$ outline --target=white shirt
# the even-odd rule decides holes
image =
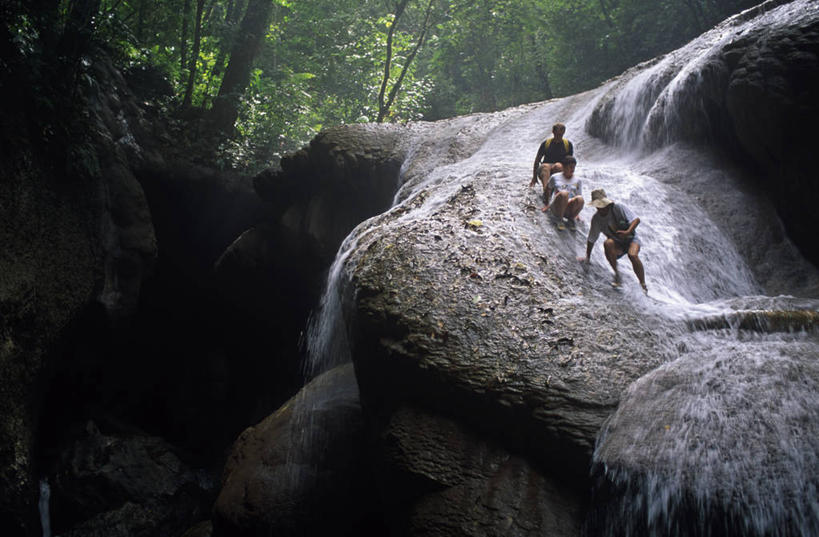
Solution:
[[[551,189],[551,198],[549,201],[550,205],[556,194],[561,191],[567,191],[569,195],[569,199],[581,195],[582,189],[582,181],[575,172],[569,180],[564,175],[562,171],[551,176],[547,185],[547,187]]]

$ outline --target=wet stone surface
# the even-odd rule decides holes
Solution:
[[[545,221],[533,192],[500,181],[504,172],[485,169],[419,191],[406,202],[361,228],[347,264],[349,282],[343,292],[348,326],[363,401],[381,413],[408,399],[441,413],[457,416],[543,460],[557,457],[566,463],[562,470],[584,475],[599,427],[616,406],[626,385],[664,361],[663,343],[654,324],[662,321],[639,316],[624,295],[612,290],[598,272],[586,273],[574,257],[585,246],[584,233],[559,232]]]

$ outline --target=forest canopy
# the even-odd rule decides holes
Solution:
[[[184,117],[207,117],[216,130],[223,133],[225,165],[255,170],[285,153],[301,146],[325,126],[354,122],[428,120],[488,111],[575,93],[589,88],[637,63],[677,47],[731,14],[757,3],[752,0],[145,0],[12,0],[1,7],[3,63],[14,57],[36,62],[61,54],[66,65],[77,65],[89,43],[105,48],[121,70],[157,76],[165,85],[163,107]]]

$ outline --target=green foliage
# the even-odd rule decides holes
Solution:
[[[406,73],[386,119],[392,121],[439,118],[498,109],[585,90],[643,60],[677,47],[728,15],[756,3],[751,0],[432,0],[429,27],[425,25],[428,0],[409,0],[406,10],[396,19],[397,0],[270,0],[273,10],[268,31],[255,57],[249,83],[240,103],[235,136],[222,144],[218,158],[227,166],[258,168],[310,140],[323,126],[377,119],[379,109],[378,96],[384,74],[388,30],[395,23],[388,90],[406,65]],[[100,0],[98,14],[94,19],[97,42],[105,44],[122,67],[148,65],[163,72],[175,90],[174,105],[182,106],[191,69],[194,75],[189,102],[192,107],[209,110],[220,88],[249,0],[204,0],[198,54],[193,58],[197,0]],[[53,1],[49,13],[39,13],[18,0],[6,10],[6,38],[21,58],[33,54],[41,41],[67,24],[73,0]],[[411,56],[422,33],[425,38],[417,56]]]

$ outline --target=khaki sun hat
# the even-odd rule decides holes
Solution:
[[[592,201],[589,203],[596,208],[604,208],[613,203],[613,201],[607,198],[604,189],[596,189],[591,192]]]

